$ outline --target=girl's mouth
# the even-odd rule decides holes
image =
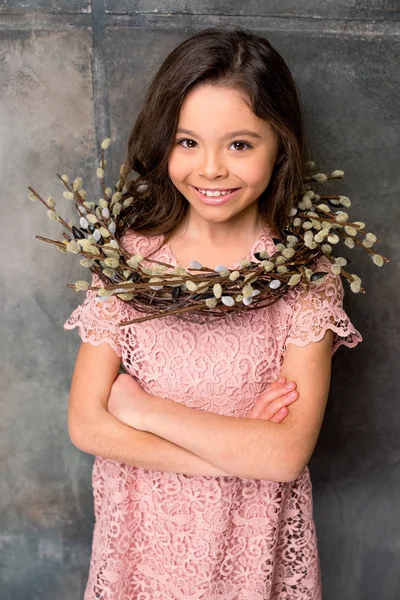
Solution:
[[[207,190],[193,186],[191,186],[197,195],[204,203],[212,205],[220,205],[225,203],[231,199],[241,188],[233,188],[230,190]]]

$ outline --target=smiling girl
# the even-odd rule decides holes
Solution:
[[[71,385],[69,409],[69,430],[72,442],[83,451],[96,455],[92,478],[96,519],[89,576],[84,600],[208,600],[319,600],[322,592],[308,463],[318,438],[329,390],[332,355],[339,345],[355,346],[361,339],[342,308],[343,290],[340,277],[329,274],[322,283],[306,290],[297,286],[268,308],[228,314],[222,319],[205,322],[192,316],[190,321],[174,315],[119,327],[118,323],[141,315],[115,296],[100,304],[92,290],[64,325],[67,330],[77,326],[82,338]],[[166,59],[151,84],[142,109],[130,135],[126,164],[140,175],[127,194],[145,179],[149,192],[127,226],[120,243],[132,254],[138,253],[186,269],[194,259],[207,266],[223,265],[231,271],[265,247],[272,256],[277,238],[281,237],[303,180],[306,161],[302,119],[295,83],[284,61],[267,40],[240,29],[233,31],[214,29],[202,31],[180,44]],[[127,373],[118,375],[121,360]],[[94,274],[92,286],[100,284]]]
[[[218,264],[231,265],[246,255],[253,242],[262,231],[263,225],[258,209],[257,200],[268,186],[276,161],[279,145],[278,136],[270,124],[255,115],[240,91],[225,84],[201,83],[189,91],[182,105],[175,143],[169,157],[169,175],[172,182],[189,203],[188,214],[180,231],[176,231],[170,246],[179,264],[188,266],[191,258],[196,257],[200,263],[208,265]]]

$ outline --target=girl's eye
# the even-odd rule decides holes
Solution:
[[[177,143],[178,144],[186,148],[193,148],[196,143],[194,140],[184,138],[178,140]],[[188,144],[184,146],[184,142]]]
[[[243,141],[236,141],[232,143],[232,146],[235,146],[235,150],[240,151],[242,151],[248,148],[251,148],[251,145]],[[244,145],[247,148],[243,148]]]
[[[178,140],[177,139],[177,144],[180,145],[185,148],[193,148],[197,146],[197,142],[195,140],[186,138],[182,138]],[[232,147],[233,145],[235,150],[240,152],[252,147],[249,143],[242,141],[236,141],[231,144]]]

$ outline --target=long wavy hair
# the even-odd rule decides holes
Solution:
[[[305,173],[307,160],[302,109],[296,84],[286,63],[267,39],[256,35],[244,28],[238,27],[231,31],[221,28],[211,28],[201,31],[180,43],[166,58],[151,82],[143,104],[129,136],[127,155],[121,181],[125,187],[124,197],[133,196],[132,213],[127,220],[124,227],[146,235],[164,235],[167,241],[179,227],[185,218],[190,203],[173,184],[168,174],[168,159],[174,143],[181,107],[186,95],[195,85],[209,83],[227,85],[245,94],[255,115],[269,122],[279,136],[279,151],[269,184],[257,200],[261,218],[279,234],[287,224],[289,213],[300,191]],[[132,170],[137,173],[133,179],[127,179]],[[144,181],[147,185],[147,191],[137,191],[144,188]]]

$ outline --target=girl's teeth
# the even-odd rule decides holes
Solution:
[[[210,197],[217,197],[225,195],[230,194],[232,190],[228,191],[213,191],[203,190],[199,189],[199,190],[202,194],[207,196]]]

